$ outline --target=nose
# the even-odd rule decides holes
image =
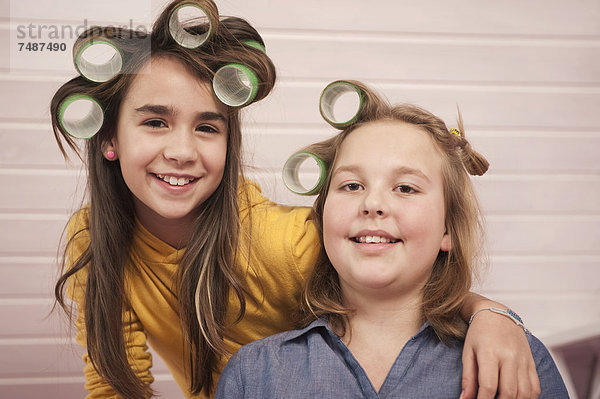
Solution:
[[[364,194],[364,199],[361,206],[361,213],[366,216],[372,217],[383,216],[387,214],[385,207],[385,203],[384,199],[383,194],[376,190],[370,190]]]
[[[195,161],[197,158],[197,154],[194,141],[194,134],[186,129],[180,128],[175,130],[170,134],[165,137],[166,142],[165,144],[163,153],[165,158],[171,161],[174,161],[181,164]]]

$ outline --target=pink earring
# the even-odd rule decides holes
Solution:
[[[113,160],[115,157],[115,155],[114,151],[110,150],[108,151],[107,151],[106,155],[109,160]]]

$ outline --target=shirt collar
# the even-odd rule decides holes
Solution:
[[[283,342],[288,342],[294,340],[299,337],[308,334],[313,330],[326,329],[331,335],[337,336],[332,330],[328,323],[323,319],[317,319],[304,328],[290,331],[289,332]],[[423,334],[427,331],[431,329],[431,327],[428,321],[425,321],[419,330],[412,338],[415,338]]]

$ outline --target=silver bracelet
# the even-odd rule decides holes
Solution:
[[[495,313],[500,314],[509,318],[517,325],[523,328],[524,331],[528,331],[524,325],[523,321],[519,315],[510,309],[503,310],[499,308],[493,307],[484,308],[480,309],[473,313],[469,320],[468,324],[470,325],[475,317],[479,312],[487,310]]]

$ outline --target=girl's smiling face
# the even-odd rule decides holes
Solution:
[[[170,58],[161,57],[152,59],[138,72],[120,107],[116,135],[109,145],[117,154],[124,180],[134,197],[136,214],[144,226],[155,232],[151,226],[179,225],[184,232],[191,224],[198,208],[215,190],[222,180],[226,159],[228,130],[227,109],[212,94],[210,83],[195,76],[180,62]]]
[[[432,266],[440,250],[449,251],[451,241],[445,231],[445,207],[442,169],[443,158],[427,132],[416,126],[397,121],[378,121],[365,124],[348,135],[340,146],[332,172],[331,182],[323,210],[323,238],[328,257],[338,273],[345,300],[369,296],[420,299],[421,289],[429,277]]]

